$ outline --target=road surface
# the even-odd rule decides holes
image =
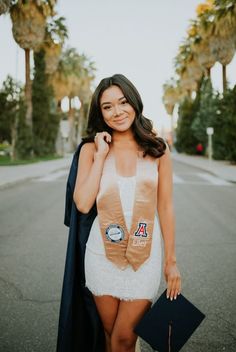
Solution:
[[[60,297],[67,241],[67,229],[63,224],[64,198],[66,177],[65,172],[59,172],[0,191],[0,333],[0,352],[55,352]],[[176,246],[177,260],[183,281],[182,293],[200,309],[205,313],[207,317],[182,350],[184,352],[234,352],[236,348],[236,296],[236,216],[235,212],[236,192],[236,185],[228,183],[201,170],[174,161],[174,198],[176,218]],[[148,352],[153,350],[142,342],[142,352]],[[159,291],[160,295],[166,287],[163,277]]]

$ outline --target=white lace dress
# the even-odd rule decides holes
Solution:
[[[158,219],[156,211],[153,233],[152,247],[150,256],[140,267],[137,271],[134,271],[131,265],[128,265],[123,271],[106,258],[104,245],[99,226],[98,217],[96,217],[91,228],[89,238],[87,242],[85,256],[85,271],[86,285],[93,294],[98,296],[103,295],[110,295],[123,300],[147,299],[154,303],[157,298],[161,277],[162,256],[161,245],[161,233]],[[133,206],[136,176],[128,177],[118,176],[118,180],[121,200],[123,210],[128,230],[130,229],[132,218],[132,212]]]

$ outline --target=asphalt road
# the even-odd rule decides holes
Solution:
[[[0,352],[55,352],[59,307],[67,241],[67,229],[63,224],[65,177],[59,173],[53,178],[44,178],[22,184],[0,191]],[[236,348],[236,279],[236,216],[235,211],[236,185],[225,182],[198,169],[174,162],[174,197],[176,217],[176,247],[177,259],[183,282],[182,293],[206,314],[206,318],[182,350],[184,352],[234,352]],[[142,352],[152,351],[147,345],[142,342]],[[160,295],[165,288],[164,277],[159,290]]]

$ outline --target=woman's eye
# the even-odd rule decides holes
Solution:
[[[104,109],[107,110],[111,108],[110,106],[105,106]]]
[[[123,103],[121,104],[126,104],[128,102],[125,100],[121,102]]]

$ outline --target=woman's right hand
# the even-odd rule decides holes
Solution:
[[[110,134],[109,133],[104,131],[105,132],[100,132],[96,133],[96,135],[94,139],[95,144],[96,148],[96,155],[98,155],[106,157],[109,151],[109,143],[111,143],[111,138],[112,138]]]

